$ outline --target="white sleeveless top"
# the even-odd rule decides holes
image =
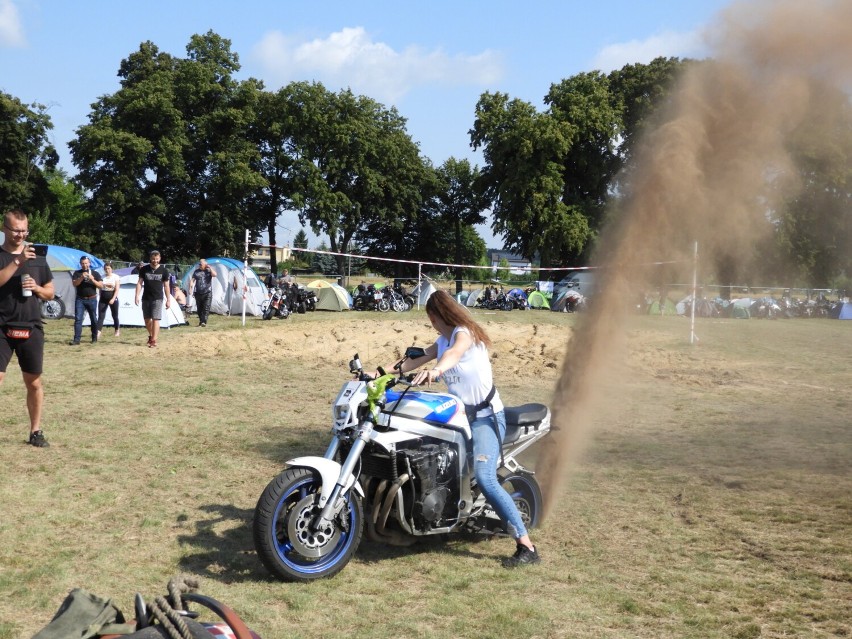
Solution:
[[[465,405],[477,405],[485,400],[493,385],[493,379],[492,370],[486,346],[481,343],[473,343],[455,366],[443,372],[442,376],[447,385],[450,392],[460,398]],[[455,327],[449,341],[441,335],[436,342],[439,360],[454,342],[456,334],[460,332],[470,333],[466,327]],[[503,404],[497,391],[491,400],[492,409],[488,408],[483,409],[477,413],[477,417],[484,417],[503,410]]]
[[[114,273],[110,276],[104,276],[102,282],[103,280],[103,287],[102,291],[107,292],[113,292],[116,288],[120,286],[121,277]]]

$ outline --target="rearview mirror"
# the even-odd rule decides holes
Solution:
[[[420,347],[413,346],[409,346],[405,352],[405,357],[409,359],[415,359],[423,357],[426,353],[424,348]]]

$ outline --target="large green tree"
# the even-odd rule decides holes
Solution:
[[[310,225],[315,234],[327,234],[332,252],[346,253],[358,233],[380,224],[397,232],[404,228],[405,220],[416,214],[422,200],[421,187],[429,178],[428,168],[405,128],[405,121],[394,108],[388,109],[370,98],[354,95],[349,89],[333,94],[317,83],[307,88],[301,110],[299,140],[300,222]],[[337,256],[338,272],[345,273],[345,257]]]
[[[494,231],[503,238],[504,247],[532,259],[538,253],[543,267],[574,264],[588,259],[597,233],[605,222],[605,212],[618,191],[618,178],[631,158],[635,140],[664,103],[683,64],[676,59],[660,58],[647,65],[629,65],[608,75],[598,72],[580,73],[553,85],[544,99],[547,109],[540,113],[530,104],[499,93],[484,93],[477,104],[474,126],[470,133],[472,146],[482,149],[485,160],[479,185],[492,204]]]
[[[769,260],[771,270],[766,276],[780,273],[807,286],[825,287],[835,281],[837,286],[849,289],[852,284],[852,107],[849,96],[838,88],[812,83],[808,115],[790,137],[787,145],[792,158],[800,188],[795,196],[786,200],[783,207],[772,213],[772,220],[776,226],[777,256],[775,261]]]
[[[435,194],[430,203],[438,229],[446,229],[450,233],[433,233],[445,241],[437,248],[446,256],[445,260],[457,264],[478,264],[485,254],[485,245],[473,228],[486,220],[485,213],[491,204],[476,186],[480,173],[478,166],[472,166],[466,158],[461,160],[451,157],[437,169],[438,183]],[[462,292],[463,280],[469,279],[470,273],[458,266],[455,270],[456,292]]]
[[[289,84],[276,92],[260,91],[254,121],[249,128],[250,137],[258,152],[253,165],[264,181],[261,187],[255,190],[248,203],[265,226],[269,243],[277,245],[277,222],[279,215],[286,211],[298,210],[303,201],[300,163],[303,157],[303,141],[300,136],[302,117],[316,107],[316,102],[326,95],[321,86],[303,82]],[[277,272],[274,251],[270,268]]]
[[[533,105],[501,93],[485,93],[478,101],[474,126],[470,133],[473,149],[481,149],[486,163],[481,171],[479,186],[481,192],[491,203],[494,232],[503,238],[505,248],[530,258],[539,253],[543,267],[558,264],[568,256],[580,254],[592,235],[588,220],[577,207],[564,203],[564,160],[577,129],[571,124],[537,112]]]
[[[53,200],[46,174],[58,164],[58,156],[47,135],[53,127],[45,106],[37,104],[26,105],[13,96],[0,92],[0,207],[4,210],[14,207],[32,214],[44,210]]]
[[[81,126],[70,146],[79,181],[91,195],[91,205],[97,216],[90,231],[99,238],[97,248],[103,254],[135,260],[146,250],[156,247],[172,258],[223,253],[242,255],[245,227],[256,233],[260,225],[245,202],[264,180],[251,166],[257,151],[246,135],[261,86],[254,80],[238,82],[232,76],[239,68],[238,56],[230,51],[230,42],[210,32],[192,37],[184,60],[159,51],[155,44],[146,42],[119,65],[120,88],[116,93],[101,97],[93,106],[86,125]]]
[[[84,230],[89,228],[92,215],[88,207],[87,198],[79,185],[68,177],[64,170],[56,169],[45,172],[45,178],[52,196],[50,205],[30,216],[30,225],[31,237],[38,242],[74,247],[92,252],[96,239]]]

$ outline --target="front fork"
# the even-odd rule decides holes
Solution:
[[[370,437],[372,430],[372,424],[366,423],[360,430],[341,468],[338,479],[322,510],[312,523],[311,528],[315,531],[327,526],[330,522],[343,507],[345,500],[341,494],[347,484],[360,459],[362,453]],[[328,459],[333,459],[339,447],[339,441],[336,437],[323,456]]]

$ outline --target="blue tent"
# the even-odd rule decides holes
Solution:
[[[852,320],[852,303],[846,302],[839,304],[837,319],[846,320]]]
[[[54,245],[48,245],[47,261],[50,268],[57,271],[72,270],[78,269],[80,265],[80,259],[84,256],[89,257],[92,268],[96,270],[102,269],[104,262],[100,259],[88,253],[73,248]]]

